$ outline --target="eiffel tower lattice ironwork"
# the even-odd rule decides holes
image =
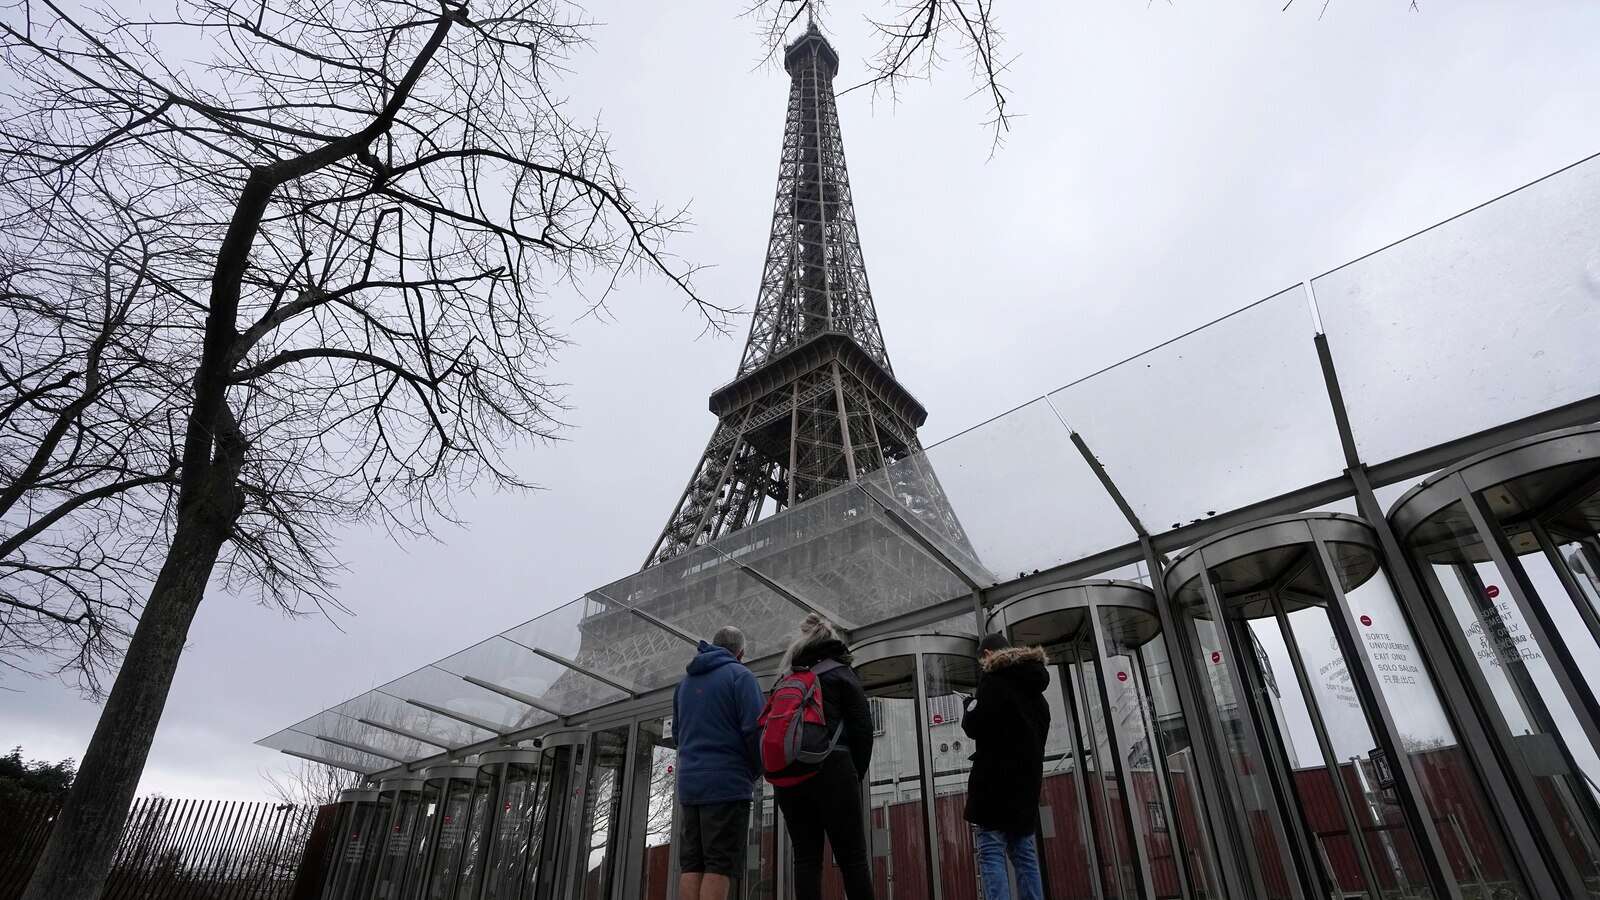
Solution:
[[[735,379],[712,394],[709,405],[719,422],[675,509],[644,564],[648,568],[746,526],[766,515],[815,497],[920,451],[916,429],[926,420],[926,410],[896,379],[883,341],[860,247],[832,83],[840,58],[813,22],[785,51],[784,63],[791,80],[770,239],[749,337]],[[964,546],[965,540],[941,496],[922,496],[914,517],[936,520],[936,527]],[[939,493],[929,472],[916,480],[918,494]]]

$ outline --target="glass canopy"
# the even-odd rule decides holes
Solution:
[[[746,628],[753,660],[772,655],[810,610],[879,635],[901,622],[953,617],[973,594],[1042,570],[1067,577],[1091,577],[1139,558],[1141,533],[1164,553],[1228,528],[1230,513],[1276,514],[1327,504],[1353,494],[1345,471],[1355,462],[1372,467],[1377,486],[1421,473],[1405,459],[1433,453],[1441,465],[1480,449],[1474,439],[1509,440],[1576,420],[1575,408],[1600,417],[1600,380],[1593,363],[1594,336],[1600,333],[1600,157],[1593,157],[1310,281],[1284,291],[1040,398],[846,486],[650,569],[636,573],[261,739],[261,745],[367,774],[513,739],[561,719],[664,688],[677,678],[691,644],[728,620]],[[1346,413],[1352,438],[1346,447],[1336,422]]]

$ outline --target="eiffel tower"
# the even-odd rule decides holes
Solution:
[[[860,247],[832,83],[838,69],[839,55],[811,21],[804,33],[786,48],[784,63],[791,80],[770,239],[749,337],[734,380],[711,394],[710,408],[719,421],[674,510],[644,563],[647,569],[751,524],[760,518],[818,496],[921,451],[916,432],[928,416],[925,409],[896,378],[883,341]],[[927,520],[959,546],[967,544],[930,475],[907,494],[913,516]]]
[[[832,88],[839,57],[813,23],[785,52],[791,83],[771,238],[750,334],[735,379],[710,395],[719,422],[675,510],[640,571],[587,594],[573,660],[583,668],[625,676],[640,688],[658,687],[681,678],[686,640],[709,636],[722,624],[739,623],[762,652],[780,649],[796,607],[771,589],[783,585],[846,628],[902,614],[968,591],[950,569],[875,510],[880,503],[970,573],[986,574],[922,453],[916,432],[927,412],[893,375],[871,297],[856,229]],[[759,519],[808,500],[816,500],[811,516],[796,510],[723,565],[720,551],[692,552]],[[609,696],[591,680],[568,672],[542,694],[547,708],[586,709]],[[841,492],[817,499],[852,481],[867,482],[871,497]]]

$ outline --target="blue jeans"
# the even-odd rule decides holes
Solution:
[[[1008,857],[1016,875],[1019,900],[1043,900],[1042,882],[1034,835],[1010,835],[1003,832],[977,828],[975,838],[978,865],[983,888],[984,900],[1010,900],[1011,894],[1006,862]]]

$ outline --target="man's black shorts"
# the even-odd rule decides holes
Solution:
[[[716,804],[681,806],[681,825],[679,839],[680,872],[718,874],[733,878],[741,875],[748,835],[750,800]]]

